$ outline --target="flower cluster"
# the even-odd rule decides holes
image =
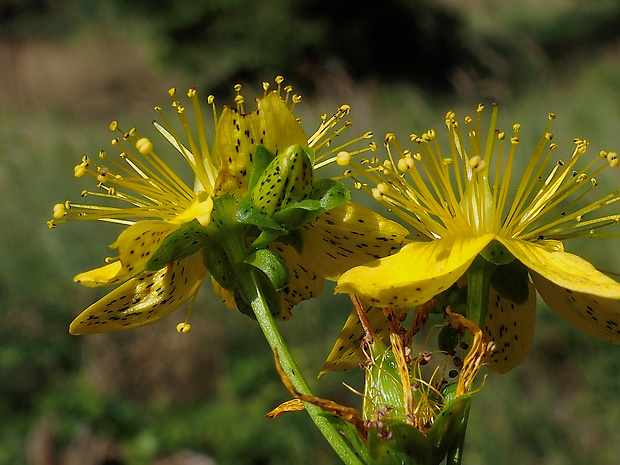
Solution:
[[[312,151],[311,167],[319,167],[336,159],[337,153],[355,143],[372,138],[370,132],[334,147],[333,141],[352,123],[346,119],[351,107],[343,104],[332,117],[323,116],[318,129],[308,138],[292,110],[302,99],[278,77],[275,91],[265,82],[263,97],[257,100],[257,109],[246,113],[240,84],[236,86],[235,108],[225,107],[218,116],[212,95],[206,99],[213,109],[215,138],[212,147],[208,144],[203,115],[196,89],[192,88],[187,92],[189,111],[174,88],[170,90],[171,105],[178,118],[179,132],[167,119],[161,107],[154,108],[162,122],[152,122],[168,143],[159,150],[151,139],[140,136],[136,128],[124,132],[116,121],[109,128],[117,134],[112,140],[112,146],[121,151],[116,158],[100,151],[100,163],[85,157],[74,169],[75,177],[90,176],[96,179],[97,191],[82,191],[82,197],[93,197],[110,201],[107,205],[92,205],[68,201],[54,206],[54,219],[47,223],[51,227],[68,220],[97,220],[118,223],[128,226],[110,247],[118,252],[104,267],[76,275],[75,281],[87,286],[121,285],[78,316],[69,329],[73,335],[129,329],[153,322],[167,315],[195,296],[208,271],[215,272],[219,258],[211,261],[216,249],[203,230],[213,225],[214,200],[227,195],[245,197],[253,172],[255,182],[266,166],[256,169],[255,151],[259,146],[274,157],[295,146]],[[315,217],[299,226],[298,237],[269,245],[273,252],[286,263],[288,274],[279,291],[282,308],[279,316],[286,319],[295,303],[320,295],[324,277],[333,279],[348,268],[388,254],[401,243],[407,233],[405,229],[369,210],[349,202],[343,201],[336,205],[309,207],[306,203],[299,208],[314,209]],[[180,153],[196,176],[192,188],[168,166],[160,152],[171,148]],[[237,308],[233,291],[220,279],[213,281],[216,291],[230,308]],[[162,261],[162,249],[174,247],[175,252]],[[291,195],[289,190],[272,192],[272,196]],[[376,149],[376,145],[371,142],[359,152]],[[182,323],[178,329],[185,330],[189,327]]]

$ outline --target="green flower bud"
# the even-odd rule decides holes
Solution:
[[[311,156],[307,150],[298,145],[294,145],[277,155],[260,175],[252,189],[249,196],[250,202],[268,216],[272,216],[276,212],[281,210],[290,205],[309,198],[313,188],[314,178]]]

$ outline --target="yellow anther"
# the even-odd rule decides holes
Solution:
[[[369,148],[371,152],[375,152],[377,150],[378,146],[376,142],[375,141],[371,141],[369,144]]]
[[[55,219],[59,219],[66,215],[66,209],[64,204],[58,203],[53,206],[53,216]]]
[[[442,158],[442,163],[444,166],[448,166],[453,164],[454,163],[452,158],[444,158],[443,160]]]
[[[556,143],[552,143],[549,145],[549,149],[551,150],[555,150],[558,147]]]
[[[456,115],[454,111],[448,111],[445,116],[444,118],[447,120],[449,119],[450,120],[454,119]]]
[[[277,76],[276,76],[274,80],[275,80],[275,82],[279,85],[284,81],[284,77],[280,75],[279,75]]]
[[[552,121],[555,119],[556,115],[553,113],[549,113],[548,115],[548,119],[551,121]]]
[[[436,134],[435,130],[431,129],[427,131],[428,136],[432,139],[435,139],[436,135]]]
[[[74,167],[74,175],[77,179],[78,178],[82,177],[88,169],[88,164],[83,162]]]
[[[175,97],[176,93],[176,89],[177,88],[173,87],[169,89],[168,92],[171,97]]]
[[[548,140],[551,140],[553,138],[553,134],[548,132],[545,134],[545,138]]]
[[[269,82],[265,81],[263,81],[262,86],[264,91],[266,92],[268,91],[270,86]]]
[[[484,104],[480,103],[478,106],[476,111],[479,113],[483,111],[484,109]]]
[[[385,195],[386,194],[390,191],[389,185],[385,183],[380,183],[378,184],[377,184],[376,188],[380,193]]]
[[[591,182],[593,186],[597,186],[598,184],[598,180],[597,182],[596,178],[591,178]]]
[[[336,161],[337,165],[342,167],[347,166],[350,164],[351,160],[351,154],[346,151],[342,151],[337,154]]]
[[[115,131],[118,127],[118,122],[116,120],[114,120],[109,123],[109,128],[111,131]]]
[[[207,98],[207,102],[210,106],[211,105],[214,103],[215,97],[214,95],[209,95]]]
[[[471,124],[473,120],[472,117],[468,116],[467,115],[464,119],[465,123],[467,124]]]
[[[187,93],[187,96],[190,98],[194,97],[197,93],[196,88],[194,87],[190,87]]]
[[[302,96],[298,94],[294,94],[292,97],[292,102],[296,104],[301,102],[302,100]]]
[[[158,105],[154,107],[154,111],[158,113],[162,112],[162,107]]]
[[[363,185],[360,181],[356,181],[355,183],[354,181],[354,188],[358,190],[362,189]]]
[[[100,167],[98,170],[97,180],[102,183],[105,183],[107,180],[108,168],[104,167]]]
[[[500,132],[499,132],[497,136],[498,138],[498,140],[504,140],[505,138],[505,133],[506,132],[502,131]]]
[[[374,188],[372,191],[372,194],[375,200],[380,201],[384,200],[383,199],[383,195],[379,190],[378,188]]]
[[[518,123],[514,123],[512,127],[514,132],[516,132],[520,131],[521,125]]]
[[[245,100],[243,96],[241,95],[237,95],[235,98],[235,103],[239,105],[239,104],[243,104]]]
[[[610,167],[612,168],[616,168],[620,163],[617,153],[612,151],[612,152],[607,153],[606,157]]]
[[[339,107],[339,112],[341,112],[345,115],[347,115],[349,114],[351,110],[351,106],[347,104],[344,104]]]
[[[140,154],[145,155],[150,154],[153,150],[153,145],[151,141],[147,138],[140,138],[136,143],[136,147]]]
[[[515,136],[513,136],[510,141],[511,141],[511,144],[516,145],[519,143],[519,138]]]
[[[398,169],[403,172],[409,171],[410,170],[414,168],[415,162],[412,156],[403,158],[399,159],[398,164]]]
[[[469,161],[469,166],[472,170],[476,172],[480,172],[484,170],[486,167],[486,161],[484,160],[479,156],[473,156]]]
[[[183,334],[189,332],[191,328],[191,324],[183,322],[180,322],[176,327],[177,332]]]

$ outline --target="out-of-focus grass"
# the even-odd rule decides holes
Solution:
[[[65,224],[50,232],[45,225],[54,202],[78,198],[89,181],[73,179],[72,168],[84,153],[94,158],[100,149],[109,147],[108,118],[117,117],[125,128],[134,124],[147,133],[151,106],[167,102],[163,82],[160,97],[134,83],[125,96],[106,107],[106,92],[117,97],[127,83],[121,80],[114,85],[97,87],[98,106],[62,105],[62,99],[22,104],[16,99],[0,108],[0,311],[0,464],[26,463],[26,453],[35,454],[33,439],[45,418],[55,425],[58,450],[70,447],[78,432],[88,427],[95,437],[118,443],[132,464],[142,464],[184,448],[210,453],[222,464],[337,463],[304,414],[292,414],[270,422],[261,415],[288,397],[275,372],[267,346],[251,319],[225,309],[204,286],[192,317],[193,331],[182,337],[173,328],[185,315],[175,315],[151,327],[115,336],[69,337],[66,327],[72,317],[102,293],[70,282],[75,273],[100,264],[120,228],[110,224]],[[616,429],[620,421],[619,383],[620,349],[583,336],[545,308],[539,314],[535,345],[527,362],[506,376],[490,375],[472,410],[465,463],[493,464],[584,463],[613,464],[620,453]],[[520,152],[525,160],[544,127],[548,110],[558,114],[552,128],[560,157],[570,157],[573,136],[590,139],[592,157],[601,149],[620,149],[620,59],[612,49],[604,54],[574,66],[565,78],[559,74],[522,89],[518,97],[501,93],[511,82],[463,97],[441,98],[404,84],[333,82],[317,87],[323,90],[299,109],[310,132],[319,115],[344,102],[352,104],[356,131],[374,130],[380,144],[384,132],[393,131],[404,141],[409,133],[443,129],[442,117],[449,108],[461,115],[472,114],[479,100],[501,102],[500,125],[508,131],[514,121],[522,124]],[[329,286],[325,297],[302,305],[282,328],[309,379],[318,371],[348,312],[347,298],[330,296]],[[618,271],[619,254],[611,240],[567,242],[568,250],[582,253],[600,268]],[[352,405],[359,400],[338,383],[343,379],[361,389],[359,372],[342,377],[334,373],[312,383],[317,393]],[[609,170],[599,177],[601,193],[617,188],[618,172]],[[80,58],[86,60],[89,46],[76,39],[67,50],[82,50]],[[166,85],[188,86],[186,76]],[[124,49],[129,59],[136,49]],[[131,80],[120,67],[117,74]],[[96,73],[79,68],[72,72]]]

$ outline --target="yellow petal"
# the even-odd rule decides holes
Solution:
[[[338,281],[336,292],[357,294],[364,300],[373,305],[405,308],[422,304],[448,288],[462,276],[474,259],[487,244],[495,237],[491,234],[473,236],[452,236],[427,242],[415,242],[407,244],[396,254],[352,269],[344,273]]]
[[[121,282],[122,274],[121,275],[122,266],[120,261],[116,261],[102,267],[81,273],[75,276],[74,281],[88,287],[95,287],[117,283]]]
[[[261,130],[264,131],[262,143],[272,153],[277,154],[281,151],[293,145],[299,145],[306,148],[308,144],[307,137],[301,125],[282,99],[277,91],[273,91],[258,101],[258,112]]]
[[[73,335],[121,331],[138,327],[154,322],[168,315],[178,308],[196,293],[207,272],[203,264],[202,253],[197,253],[179,262],[173,262],[157,272],[144,272],[139,276],[128,281],[86,309],[71,323],[69,331]]]
[[[255,146],[262,141],[257,112],[243,114],[234,109],[226,107],[223,111],[217,125],[214,145],[219,171],[215,187],[216,193],[238,193],[245,195],[248,181],[252,166],[252,158]]]
[[[313,222],[303,227],[302,232],[304,248],[301,259],[304,263],[309,263],[327,279],[335,280],[345,271],[353,267],[367,263],[372,260],[387,256],[395,249],[400,248],[409,231],[397,223],[386,219],[372,211],[357,204],[348,203],[323,213]]]
[[[519,240],[497,237],[515,257],[529,269],[541,275],[548,280],[563,288],[578,292],[614,299],[620,299],[620,284],[595,269],[593,265],[578,256],[560,250],[555,246],[547,247],[544,243],[540,244]]]
[[[291,311],[294,306],[302,301],[317,297],[322,293],[324,285],[324,279],[313,267],[303,261],[299,254],[295,251],[293,247],[280,243],[271,243],[268,248],[273,252],[284,260],[289,271],[290,277],[288,285],[280,291],[282,303],[282,308],[281,319],[287,319],[292,316]]]
[[[211,280],[213,287],[215,293],[229,309],[234,310],[238,310],[234,298],[234,293],[230,291],[225,289],[211,276]]]
[[[360,344],[365,336],[364,330],[361,324],[356,310],[353,309],[344,326],[322,368],[319,377],[329,371],[345,371],[354,368],[367,359],[360,348]],[[388,323],[380,307],[368,307],[366,312],[370,325],[374,332],[375,336],[378,340],[383,341],[384,337],[389,336],[388,327]]]
[[[575,327],[583,332],[608,342],[620,345],[620,301],[616,299],[609,299],[564,288],[535,272],[531,272],[534,283],[539,293],[547,305],[554,311]]]
[[[491,288],[489,295],[489,306],[484,327],[486,342],[494,341],[496,350],[487,354],[484,361],[492,370],[502,374],[511,370],[523,362],[529,353],[532,344],[534,332],[536,308],[536,291],[534,285],[528,280],[529,295],[527,301],[522,304],[517,304],[500,296],[495,289]]]

